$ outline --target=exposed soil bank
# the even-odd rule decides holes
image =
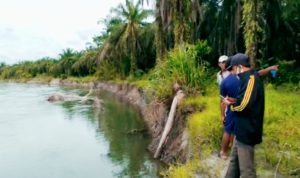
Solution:
[[[154,155],[159,143],[159,141],[163,131],[171,104],[172,102],[172,98],[163,102],[158,102],[154,100],[154,97],[147,97],[144,91],[132,85],[128,84],[118,84],[110,82],[98,82],[80,83],[74,82],[67,80],[62,80],[54,79],[49,82],[37,81],[32,80],[27,83],[35,83],[66,86],[73,87],[78,87],[89,88],[93,87],[100,90],[106,91],[111,93],[134,106],[141,114],[146,124],[149,133],[152,137],[152,141],[148,147],[149,151]],[[175,116],[173,125],[171,130],[163,146],[160,154],[159,159],[168,164],[178,162],[184,163],[188,158],[188,136],[187,132],[185,128],[186,124],[185,119],[187,115],[191,112],[191,108],[182,108],[177,110]]]

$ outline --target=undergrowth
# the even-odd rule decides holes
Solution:
[[[196,91],[200,91],[205,89],[205,87],[199,87],[201,86],[205,86],[209,80],[208,75],[209,71],[208,66],[203,58],[211,52],[211,48],[206,45],[208,44],[204,41],[205,42],[199,42],[199,45],[189,45],[185,44],[174,49],[169,53],[166,59],[159,62],[156,66],[149,74],[147,78],[149,83],[146,87],[146,91],[152,91],[158,99],[167,98],[172,95],[172,86],[176,83],[188,89],[193,89]]]

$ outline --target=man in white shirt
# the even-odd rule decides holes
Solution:
[[[218,64],[221,70],[217,73],[217,81],[219,85],[220,86],[223,80],[228,76],[229,76],[230,72],[226,70],[225,66],[227,59],[228,61],[228,56],[224,55],[223,55],[221,56],[220,56],[218,60]]]

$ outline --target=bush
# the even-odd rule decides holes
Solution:
[[[154,94],[160,98],[170,97],[172,93],[172,85],[176,83],[186,88],[193,88],[196,90],[204,90],[206,85],[205,85],[208,80],[206,72],[208,71],[206,63],[199,64],[198,56],[205,56],[211,52],[210,47],[208,47],[206,42],[198,42],[203,45],[194,46],[196,45],[189,45],[185,44],[176,48],[169,53],[166,59],[158,63],[155,69],[151,71],[148,78],[151,84],[150,87],[156,94]]]
[[[118,78],[118,73],[115,67],[107,61],[103,61],[98,68],[98,69],[96,73],[96,77],[101,80],[110,80]]]
[[[300,82],[300,68],[297,68],[296,65],[296,61],[288,61],[282,60],[278,62],[279,68],[278,73],[278,77],[275,77],[277,78],[270,80],[277,85],[285,84],[288,83],[295,84],[299,84]]]

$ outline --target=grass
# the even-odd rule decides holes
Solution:
[[[196,98],[188,99],[188,103],[190,100],[194,101],[194,104],[199,103],[197,104],[201,106],[205,109],[201,112],[195,113],[189,117],[187,125],[191,139],[192,150],[196,153],[193,157],[198,158],[205,157],[209,155],[217,148],[219,148],[221,135],[222,135],[222,127],[220,117],[219,107],[220,98],[213,96],[206,96],[204,97],[200,97]]]
[[[168,171],[162,174],[162,176],[166,177],[179,178],[191,178],[195,177],[195,171],[196,171],[200,168],[198,160],[194,159],[183,165],[174,165],[170,167]]]
[[[205,64],[199,66],[198,55],[198,50],[202,49],[203,54],[209,54],[210,52],[205,41],[200,43],[204,45],[199,49],[192,45],[183,45],[170,51],[166,58],[158,63],[154,69],[150,71],[147,77],[148,83],[147,89],[154,93],[155,96],[159,99],[168,98],[172,96],[172,86],[176,83],[188,89],[202,90],[205,87],[201,88],[198,86],[205,86],[207,79],[207,74],[208,70]]]
[[[97,79],[95,76],[88,76],[84,77],[71,77],[65,78],[68,80],[73,82],[82,83],[94,82],[98,80]]]
[[[266,106],[264,126],[264,136],[263,143],[259,149],[264,152],[264,155],[258,155],[260,156],[273,167],[278,165],[278,170],[284,174],[290,174],[294,169],[299,169],[300,161],[300,98],[300,94],[279,90],[279,91],[275,89],[270,85],[266,87]],[[281,160],[279,164],[280,158]]]
[[[291,92],[285,89],[276,89],[271,85],[267,85],[265,89],[266,98],[265,109],[263,143],[256,147],[256,159],[258,174],[262,176],[263,172],[267,170],[273,174],[277,171],[286,176],[290,176],[295,170],[299,169],[300,161],[300,94],[296,92]],[[174,165],[165,173],[166,177],[190,177],[190,173],[194,175],[200,170],[205,172],[208,170],[201,169],[200,163],[204,160],[208,158],[211,154],[220,150],[220,144],[223,131],[220,119],[218,88],[216,87],[210,87],[208,94],[209,95],[189,98],[185,101],[185,104],[202,106],[205,109],[201,112],[195,113],[189,116],[187,123],[190,137],[192,152],[192,159],[185,165]]]

